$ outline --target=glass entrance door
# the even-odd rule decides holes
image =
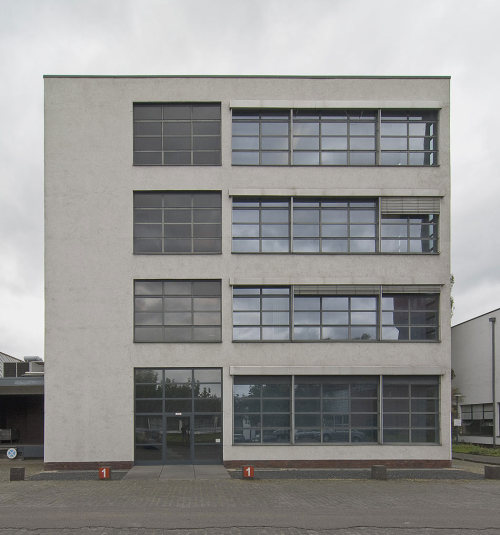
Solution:
[[[165,451],[167,461],[174,463],[179,462],[179,463],[192,461],[193,456],[192,453],[192,416],[166,416]]]
[[[135,463],[140,464],[198,463],[217,464],[222,462],[222,380],[220,368],[162,368],[158,369],[138,368],[135,372]]]

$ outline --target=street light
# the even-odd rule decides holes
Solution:
[[[489,320],[492,326],[492,338],[491,342],[492,358],[492,390],[493,412],[493,447],[496,447],[496,429],[497,421],[496,398],[496,378],[495,355],[495,331],[496,317],[490,317]]]

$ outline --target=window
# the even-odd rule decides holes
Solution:
[[[290,339],[290,289],[286,287],[272,287],[256,288],[234,287],[233,292],[233,340],[248,341],[286,341]]]
[[[315,296],[295,295],[294,300],[294,327],[293,334],[294,340],[377,340],[377,297]]]
[[[377,111],[315,111],[293,111],[293,165],[375,165],[376,159],[376,136]]]
[[[134,254],[178,254],[201,253],[221,253],[221,192],[157,191],[151,192],[134,192]]]
[[[221,282],[213,280],[136,280],[134,286],[135,342],[221,342]]]
[[[294,419],[295,424],[294,435],[296,444],[305,443],[378,443],[378,377],[367,378],[326,377],[296,377],[294,384],[294,406],[295,410]]]
[[[239,200],[234,199],[232,217],[233,252],[241,252],[258,253],[275,252],[288,253],[290,249],[290,200],[286,198],[274,200],[270,199],[262,200],[257,199]]]
[[[399,166],[437,166],[437,110],[422,111],[350,110],[248,110],[233,109],[232,165],[290,165],[323,166],[372,166],[376,165]]]
[[[249,111],[233,112],[233,165],[289,165],[289,122],[289,112],[285,111]]]
[[[291,385],[290,377],[275,377],[271,376],[261,377],[242,377],[234,377],[233,393],[234,413],[233,439],[235,443],[251,443],[255,444],[268,443],[290,443]]]
[[[493,404],[474,404],[472,405],[461,405],[461,414],[463,429],[463,434],[466,436],[476,436],[493,437]]]
[[[134,165],[221,165],[221,152],[220,129],[220,103],[157,103],[151,104],[135,103],[133,108],[134,122]]]
[[[437,377],[383,377],[383,443],[438,443],[439,431],[439,381]]]
[[[237,286],[233,288],[233,341],[283,341],[306,342],[351,341],[439,341],[439,293],[425,293],[436,287],[353,286],[329,285],[318,286],[296,285],[292,287],[259,287]],[[403,290],[414,293],[399,293]]]
[[[387,340],[438,340],[439,300],[437,295],[426,294],[404,295],[397,294],[391,295],[384,293],[382,300],[382,339]]]
[[[376,202],[372,200],[338,200],[328,199],[315,201],[301,198],[303,199],[293,199],[293,253],[337,253],[376,252]]]
[[[234,415],[233,440],[235,444],[251,444],[282,443],[302,445],[373,443],[434,444],[439,442],[439,378],[435,376],[260,376],[235,376],[233,384],[233,399]]]
[[[383,214],[381,221],[381,252],[400,253],[434,253],[438,252],[437,227],[437,215],[433,214],[423,215],[389,215]]]
[[[381,136],[380,141],[381,152],[380,165],[400,165],[431,166],[437,164],[437,115],[435,111],[422,111],[418,112],[400,111],[389,111],[381,110],[381,117],[380,132]]]
[[[232,253],[245,253],[345,254],[354,253],[438,253],[438,228],[439,198],[411,198],[352,199],[288,197],[272,198],[252,198],[234,197],[232,208]],[[381,229],[380,236],[378,230],[379,224]]]

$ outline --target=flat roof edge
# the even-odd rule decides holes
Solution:
[[[500,308],[497,308],[476,316],[467,320],[465,320],[452,326],[452,328],[456,327],[475,320],[487,315],[492,314],[496,312],[500,311]]]
[[[231,78],[235,79],[239,78],[248,79],[256,78],[271,79],[451,79],[450,75],[434,76],[412,76],[396,75],[392,76],[372,75],[285,75],[69,75],[45,74],[42,78],[134,78]]]

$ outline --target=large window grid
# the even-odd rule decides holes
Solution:
[[[220,114],[220,103],[157,103],[153,104],[135,103],[133,108],[134,118],[134,165],[220,165],[221,161]]]
[[[461,405],[461,416],[464,436],[476,436],[493,437],[493,403],[488,404],[477,404]]]
[[[377,340],[377,297],[319,296],[300,296],[294,296],[294,319],[293,340],[318,340],[362,340]]]
[[[376,137],[377,111],[358,111],[322,111],[318,112],[304,111],[294,111],[292,115],[293,148],[292,157],[293,165],[376,165]]]
[[[288,111],[250,111],[233,112],[233,165],[289,165],[289,134],[290,119]]]
[[[437,115],[435,111],[406,112],[402,111],[381,111],[380,136],[380,146],[381,150],[380,165],[417,166],[432,166],[437,165]]]
[[[295,443],[378,443],[378,390],[379,378],[329,378],[320,377],[302,378],[296,377],[294,383],[294,406],[295,410],[294,419],[295,427],[294,431]]]
[[[381,214],[381,241],[380,248],[381,252],[398,253],[438,253],[438,217],[436,214],[416,215],[397,215]]]
[[[221,282],[210,280],[136,280],[134,284],[134,342],[221,342]]]
[[[363,252],[376,252],[376,237],[377,203],[373,200],[309,200],[295,197],[292,201],[293,209],[293,253],[340,253]]]
[[[397,444],[439,444],[439,377],[432,376],[235,376],[233,386],[233,404],[234,414],[233,443],[253,445],[279,443],[302,445],[362,443]]]
[[[233,252],[270,253],[275,252],[286,253],[290,252],[290,199],[263,200],[257,199],[233,199],[232,221]]]
[[[400,294],[390,295],[386,293],[382,299],[382,340],[437,340],[439,328],[439,297],[434,294],[424,294],[406,295]]]
[[[290,443],[291,385],[290,377],[269,377],[235,377],[233,389],[234,416],[233,439],[235,443]]]
[[[312,254],[387,253],[434,254],[438,253],[438,214],[406,214],[380,213],[379,205],[382,201],[375,199],[349,199],[289,197],[274,198],[234,197],[232,205],[232,253],[281,253]],[[439,212],[439,206],[433,208]]]
[[[287,287],[260,287],[234,286],[233,291],[233,342],[318,342],[347,341],[369,342],[378,341],[434,342],[439,341],[439,293],[423,293],[430,287],[410,288],[414,293],[390,293],[395,290],[400,291],[401,287],[374,286],[367,290],[363,287],[325,286],[320,289],[305,286]]]
[[[244,341],[286,341],[290,339],[290,289],[286,287],[265,287],[261,288],[249,287],[234,287],[233,292],[233,339]]]
[[[438,441],[439,433],[439,383],[438,378],[384,377],[383,382],[383,437],[384,443],[433,443]]]
[[[232,165],[299,165],[322,166],[433,166],[437,165],[437,110],[421,111],[361,110],[247,110],[233,109],[233,130]]]
[[[149,191],[147,192],[134,192],[134,254],[184,254],[195,253],[204,254],[221,252],[221,192],[199,191],[195,192],[177,191]]]

